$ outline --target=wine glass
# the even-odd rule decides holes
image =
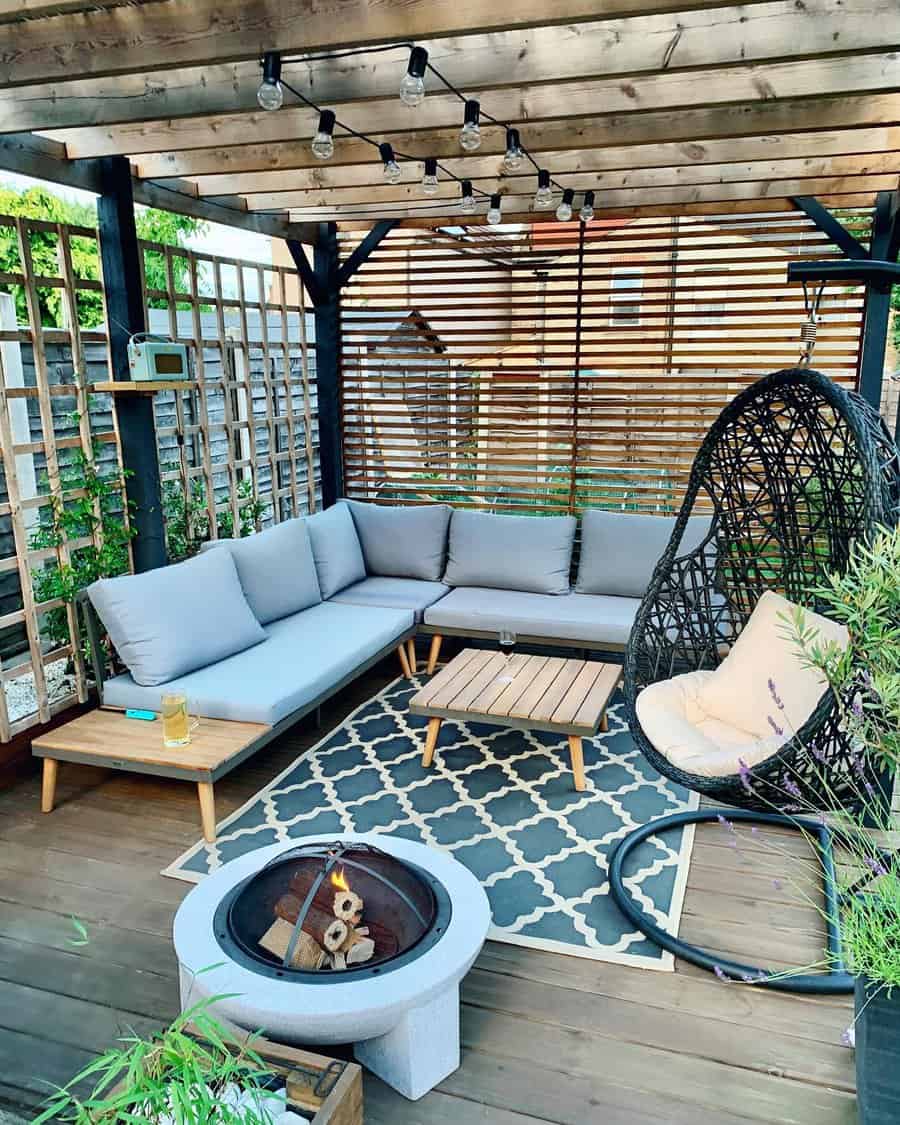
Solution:
[[[509,671],[508,665],[512,654],[512,648],[516,642],[516,636],[515,632],[507,628],[500,628],[498,635],[498,641],[505,656],[507,667],[503,674],[497,677],[498,682],[507,683],[512,683],[513,677]]]

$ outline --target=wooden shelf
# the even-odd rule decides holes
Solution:
[[[92,391],[99,392],[141,394],[152,394],[164,391],[194,388],[195,384],[193,380],[157,380],[153,381],[122,381],[102,382],[93,384]]]

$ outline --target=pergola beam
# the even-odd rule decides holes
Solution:
[[[580,117],[531,121],[526,128],[529,149],[536,154],[578,149],[597,149],[718,140],[823,131],[851,130],[867,127],[900,125],[900,93],[888,93],[757,102],[607,115],[593,113]],[[311,152],[307,137],[287,142],[259,143],[253,142],[232,147],[213,147],[137,155],[132,158],[139,176],[154,179],[292,168],[310,169],[322,167]],[[390,139],[400,151],[441,158],[460,158],[459,128],[416,130],[395,134]],[[371,145],[351,138],[340,138],[328,168],[364,164],[373,160]],[[506,140],[500,129],[485,129],[477,159],[491,155],[502,156]]]
[[[855,259],[869,259],[869,251],[824,207],[813,196],[797,196],[794,201],[797,207],[804,212],[831,241],[849,257]]]
[[[594,23],[496,31],[489,36],[420,39],[435,66],[448,71],[459,86],[498,95],[526,62],[531,86],[627,76],[629,81],[612,85],[607,94],[627,108],[648,108],[647,100],[660,77],[675,81],[684,69],[744,67],[747,82],[757,86],[748,96],[788,96],[779,83],[799,80],[818,66],[825,68],[813,93],[830,88],[841,62],[855,52],[887,50],[900,41],[900,11],[888,0],[845,0],[840,9],[817,11],[813,21],[807,9],[789,0],[771,0],[764,19],[739,22],[730,8],[657,14],[634,19],[605,19]],[[257,111],[258,59],[242,61],[76,80],[47,80],[0,94],[0,132],[88,127]],[[395,62],[391,55],[353,56],[286,68],[285,74],[318,102],[351,114],[354,102],[396,97],[397,73],[405,63],[405,49],[398,46]],[[807,57],[821,51],[833,52],[837,43],[840,52],[811,64]],[[760,74],[753,69],[768,60],[777,60],[778,69]],[[801,58],[796,78],[790,73],[791,59]],[[441,89],[431,79],[429,100]]]
[[[518,126],[530,137],[531,123],[543,119],[588,119],[601,107],[604,114],[706,107],[740,102],[748,105],[777,99],[811,97],[826,89],[829,97],[865,93],[894,92],[898,89],[898,60],[895,52],[770,64],[763,67],[739,66],[697,73],[692,71],[638,76],[624,83],[619,79],[595,79],[511,87],[494,91],[489,101],[492,115]],[[256,143],[281,142],[314,136],[319,114],[309,108],[289,103],[275,114],[262,111],[152,122],[140,124],[56,131],[51,135],[65,144],[69,158],[115,154],[129,154],[227,146],[244,143],[250,130]],[[404,149],[403,135],[414,125],[416,134],[431,129],[459,128],[460,104],[455,95],[439,92],[429,95],[413,115],[395,96],[351,103],[339,109],[339,116],[363,133],[391,134],[397,148]]]
[[[132,195],[135,202],[151,207],[187,215],[274,237],[310,242],[315,238],[315,228],[272,215],[255,214],[247,211],[244,205],[198,198],[192,193],[190,185],[158,185],[132,177]],[[49,139],[27,135],[0,136],[0,169],[98,194],[103,190],[99,160],[65,160],[63,146]]]
[[[578,24],[607,18],[724,7],[723,0],[552,0],[517,0],[516,4],[486,4],[481,0],[320,0],[313,8],[307,0],[281,0],[276,6],[263,0],[169,0],[134,7],[50,16],[29,24],[26,49],[22,48],[21,29],[14,24],[0,26],[0,87],[12,87],[36,83],[255,58],[267,50],[304,53],[425,38],[500,32],[506,29]],[[750,7],[764,0],[745,0]]]

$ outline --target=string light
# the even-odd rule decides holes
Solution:
[[[400,97],[402,102],[410,108],[416,108],[424,99],[426,91],[424,79],[428,63],[428,52],[420,46],[414,46],[411,51],[406,74],[400,84]]]
[[[472,214],[476,212],[476,201],[473,192],[471,180],[465,179],[461,183],[461,202],[460,206],[463,213]]]
[[[424,173],[422,181],[422,189],[424,194],[429,195],[433,195],[437,193],[439,189],[439,185],[437,175],[437,159],[433,157],[425,158],[424,165]]]
[[[334,155],[334,131],[336,127],[358,140],[379,149],[385,182],[394,186],[402,180],[402,171],[397,159],[415,161],[422,158],[403,152],[396,154],[392,146],[337,120],[334,111],[320,107],[308,96],[282,78],[282,54],[277,51],[264,52],[262,64],[263,74],[257,93],[259,104],[268,111],[282,108],[285,88],[300,102],[319,113],[318,129],[312,141],[312,151],[318,159],[327,160]],[[419,106],[425,95],[425,73],[430,70],[444,87],[464,103],[464,121],[459,135],[460,145],[468,153],[481,147],[480,104],[477,99],[469,98],[430,63],[427,50],[412,43],[399,44],[393,43],[302,57],[305,63],[396,50],[399,45],[411,50],[406,72],[400,84],[400,98],[409,107]],[[527,160],[537,171],[538,184],[534,198],[535,209],[547,209],[553,206],[554,190],[563,187],[552,179],[548,170],[539,168],[533,156],[522,144],[519,130],[485,113],[489,124],[506,129],[506,146],[499,170],[503,173],[516,173]],[[476,212],[476,196],[486,198],[489,193],[481,189],[474,189],[471,180],[463,180],[433,157],[424,159],[423,194],[431,196],[439,192],[438,170],[461,185],[460,209],[465,213]],[[556,213],[557,220],[565,222],[572,218],[575,189],[565,188]],[[585,224],[594,218],[594,191],[586,191],[583,196],[579,217]],[[487,219],[493,226],[501,222],[501,196],[491,193]]]
[[[506,151],[501,164],[501,170],[506,173],[511,174],[519,170],[524,162],[525,155],[521,147],[519,130],[509,127],[506,132]]]
[[[553,195],[550,183],[550,174],[548,170],[544,169],[540,169],[538,173],[538,187],[534,199],[534,205],[536,209],[549,209],[552,205],[553,199]]]
[[[281,55],[276,50],[264,53],[263,64],[263,77],[257,92],[257,99],[260,106],[266,110],[273,111],[281,108],[283,104],[283,92],[281,84]]]
[[[574,190],[570,188],[566,188],[563,192],[562,199],[556,211],[556,218],[561,222],[567,222],[572,218],[573,210],[572,206],[574,199]]]
[[[459,138],[461,147],[467,151],[475,151],[481,146],[481,135],[479,123],[480,109],[479,102],[473,98],[465,101],[464,122]]]
[[[389,184],[395,184],[399,182],[402,176],[401,169],[395,158],[394,151],[390,143],[384,142],[378,145],[383,165],[383,173],[385,181]]]
[[[316,132],[311,145],[313,154],[320,160],[328,160],[334,155],[333,133],[336,120],[334,112],[329,109],[325,109],[320,112],[317,134]]]

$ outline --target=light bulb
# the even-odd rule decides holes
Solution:
[[[439,189],[439,184],[437,174],[437,158],[427,158],[424,163],[424,173],[422,181],[422,189],[424,194],[429,195],[433,195],[437,193]]]
[[[566,188],[563,193],[562,200],[556,210],[556,218],[561,222],[568,222],[572,217],[573,211],[572,204],[574,197],[574,190]]]
[[[535,194],[534,201],[534,205],[536,209],[547,209],[551,207],[553,200],[553,195],[550,183],[550,178],[549,171],[545,169],[540,169],[538,175],[538,187]]]
[[[421,104],[425,96],[425,87],[424,80],[420,77],[408,74],[403,77],[400,86],[400,97],[403,103],[409,107],[414,108]]]
[[[487,222],[491,225],[497,225],[502,221],[501,208],[501,197],[498,193],[490,197],[490,206],[487,212]]]
[[[334,154],[333,131],[335,124],[335,116],[332,110],[323,110],[320,114],[318,129],[311,146],[313,154],[319,159],[324,160],[330,159]]]
[[[463,180],[461,186],[462,195],[461,204],[461,211],[467,214],[475,213],[476,209],[476,201],[472,191],[472,185],[470,180]]]
[[[385,181],[389,184],[395,184],[400,181],[402,174],[400,167],[395,158],[393,149],[390,143],[383,142],[378,146],[383,164],[383,174]]]
[[[593,191],[589,191],[584,194],[582,205],[579,215],[582,222],[587,223],[591,221],[594,217],[594,203],[595,195]]]
[[[424,48],[416,46],[411,49],[407,72],[400,83],[400,97],[403,103],[413,109],[422,103],[426,92],[424,81],[424,75],[427,67],[428,53]]]
[[[511,127],[506,133],[506,151],[501,164],[501,170],[506,173],[514,173],[522,166],[525,156],[520,143],[519,131]]]
[[[281,58],[279,52],[266,52],[263,58],[263,77],[257,92],[257,99],[259,104],[264,110],[279,110],[283,104],[283,92],[280,81],[281,71]]]
[[[464,124],[461,130],[459,138],[461,147],[467,151],[475,151],[481,146],[481,136],[479,124],[480,107],[478,101],[474,99],[468,99],[465,104]]]

